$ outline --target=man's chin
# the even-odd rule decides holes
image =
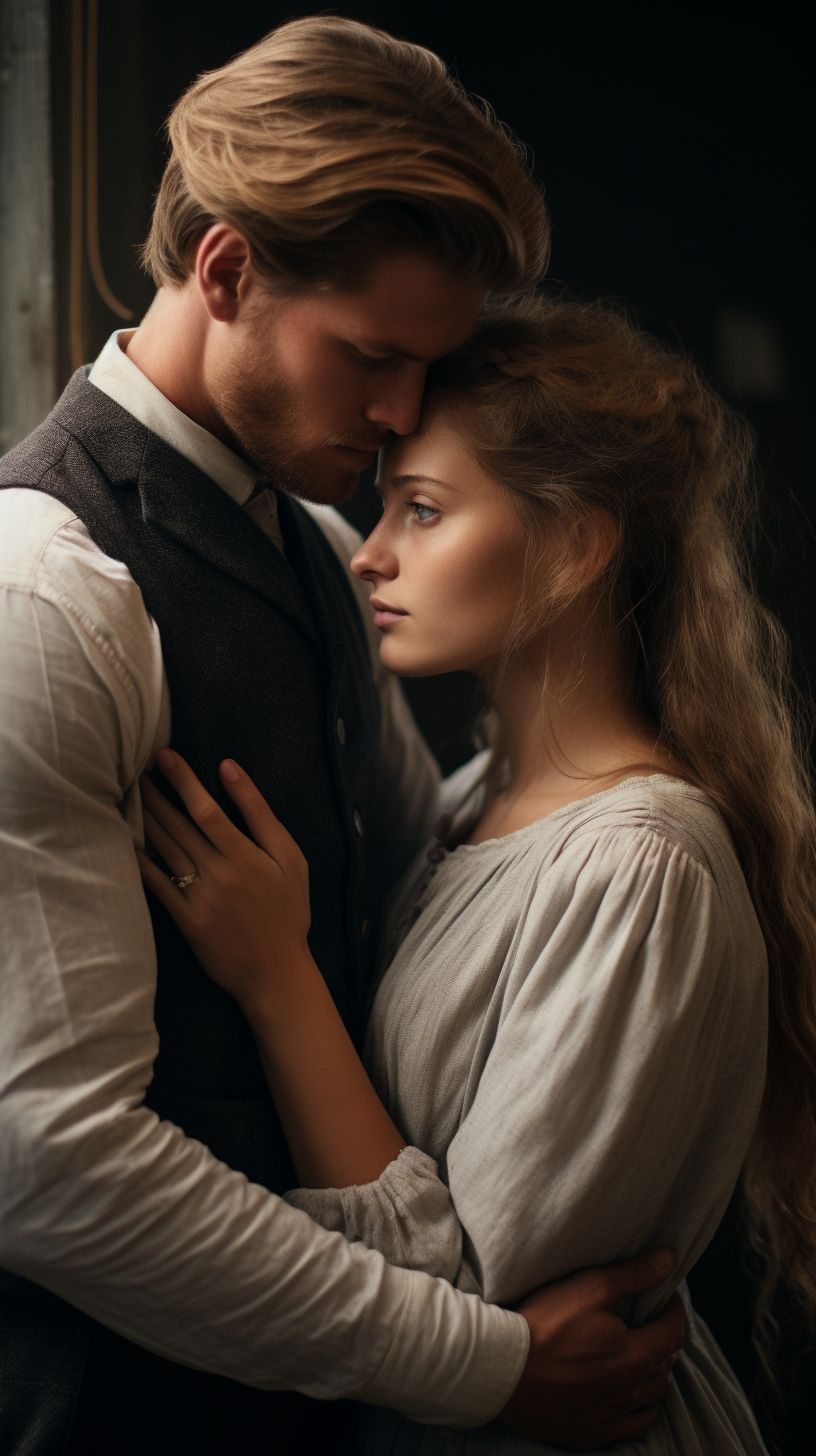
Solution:
[[[264,441],[265,447],[250,448],[244,443],[243,453],[256,464],[264,476],[280,489],[297,498],[314,504],[337,505],[349,500],[355,494],[361,473],[377,458],[373,453],[369,456],[362,452],[337,449],[333,444],[299,453],[270,449]]]
[[[313,475],[275,479],[275,485],[305,502],[321,505],[339,505],[352,498],[358,486],[361,470],[340,473],[336,470]]]

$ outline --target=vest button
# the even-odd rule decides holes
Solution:
[[[344,721],[342,718],[338,718],[336,724],[336,731],[338,740],[342,747],[346,741],[346,731]]]
[[[353,813],[353,820],[357,831],[360,836],[362,836],[364,831],[363,824],[359,811],[356,808]]]

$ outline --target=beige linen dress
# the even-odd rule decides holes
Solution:
[[[445,851],[434,845],[405,875],[390,911],[384,945],[386,968],[375,999],[366,1042],[366,1064],[388,1111],[410,1144],[374,1184],[343,1190],[297,1190],[286,1197],[326,1226],[381,1250],[390,1261],[437,1275],[510,1307],[532,1289],[583,1267],[622,1259],[657,1245],[670,1245],[679,1261],[670,1282],[619,1312],[640,1323],[678,1287],[715,1232],[744,1160],[760,1102],[765,1068],[768,958],[727,827],[703,793],[661,774],[634,778],[571,805],[503,838]],[[676,1389],[646,1440],[615,1448],[638,1456],[757,1456],[765,1450],[745,1397],[705,1325],[690,1312],[684,1349],[675,1367]],[[369,1456],[518,1456],[549,1451],[496,1424],[469,1431],[424,1427],[388,1410],[370,1412],[360,1447]],[[444,785],[445,807],[466,799],[460,817],[479,813],[481,754]]]

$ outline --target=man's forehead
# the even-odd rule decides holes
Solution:
[[[359,320],[361,329],[371,340],[390,347],[391,351],[421,359],[427,358],[424,336],[430,331],[453,331],[460,339],[471,331],[484,304],[486,293],[458,275],[436,258],[410,252],[383,257],[374,262],[357,287],[338,297],[338,302],[346,301]]]

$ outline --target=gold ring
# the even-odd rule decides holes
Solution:
[[[182,876],[171,876],[171,882],[181,890],[185,890],[198,877],[198,871],[195,869],[192,873]]]

